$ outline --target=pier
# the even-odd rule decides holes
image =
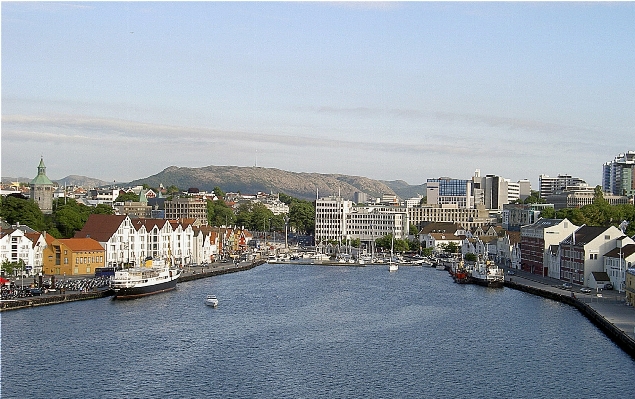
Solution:
[[[620,294],[614,291],[605,291],[599,295],[595,292],[583,293],[579,290],[580,286],[565,290],[560,280],[538,276],[525,272],[514,270],[516,274],[512,276],[506,274],[505,287],[518,290],[573,306],[625,352],[635,359],[635,308],[626,305],[624,294]]]

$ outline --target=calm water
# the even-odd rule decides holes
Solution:
[[[249,271],[180,284],[177,291],[131,301],[95,300],[1,313],[2,333],[2,398],[312,398],[317,397],[348,398],[633,398],[631,382],[635,379],[635,363],[573,308],[509,289],[493,290],[475,286],[454,284],[446,272],[420,267],[401,267],[397,273],[388,273],[387,266],[351,267],[331,267],[284,265],[263,265]],[[221,302],[216,310],[202,304],[207,293],[215,293]]]

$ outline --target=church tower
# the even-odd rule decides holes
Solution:
[[[39,207],[44,214],[51,214],[52,212],[53,201],[54,185],[52,181],[46,176],[46,168],[42,157],[38,169],[38,175],[30,182],[30,197]]]

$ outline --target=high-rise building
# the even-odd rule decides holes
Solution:
[[[42,157],[38,167],[38,174],[30,183],[30,196],[44,214],[51,214],[53,206],[54,184],[46,175],[46,168]]]
[[[468,180],[453,179],[448,177],[441,177],[437,179],[427,179],[426,188],[427,204],[434,205],[455,204],[460,208],[468,208],[470,209],[474,207],[474,200],[472,190],[472,181]]]
[[[605,163],[603,167],[602,187],[604,192],[611,193],[620,196],[624,195],[632,198],[635,194],[635,151],[629,151],[629,152],[617,155],[613,161]]]
[[[540,197],[546,200],[547,196],[548,196],[566,189],[585,188],[589,185],[582,179],[568,175],[559,175],[556,177],[550,177],[547,175],[539,175],[539,183]]]

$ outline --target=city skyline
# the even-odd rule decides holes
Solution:
[[[470,178],[476,169],[514,180],[529,179],[536,190],[539,175],[569,174],[583,179],[593,186],[601,184],[602,164],[633,148],[635,79],[630,71],[635,62],[635,5],[631,3],[437,3],[417,2],[317,3],[43,2],[4,2],[2,8],[2,176],[33,177],[41,155],[52,180],[75,174],[111,181],[129,181],[153,175],[172,165],[182,167],[217,165],[256,166],[300,172],[339,173],[418,184],[442,176]]]

